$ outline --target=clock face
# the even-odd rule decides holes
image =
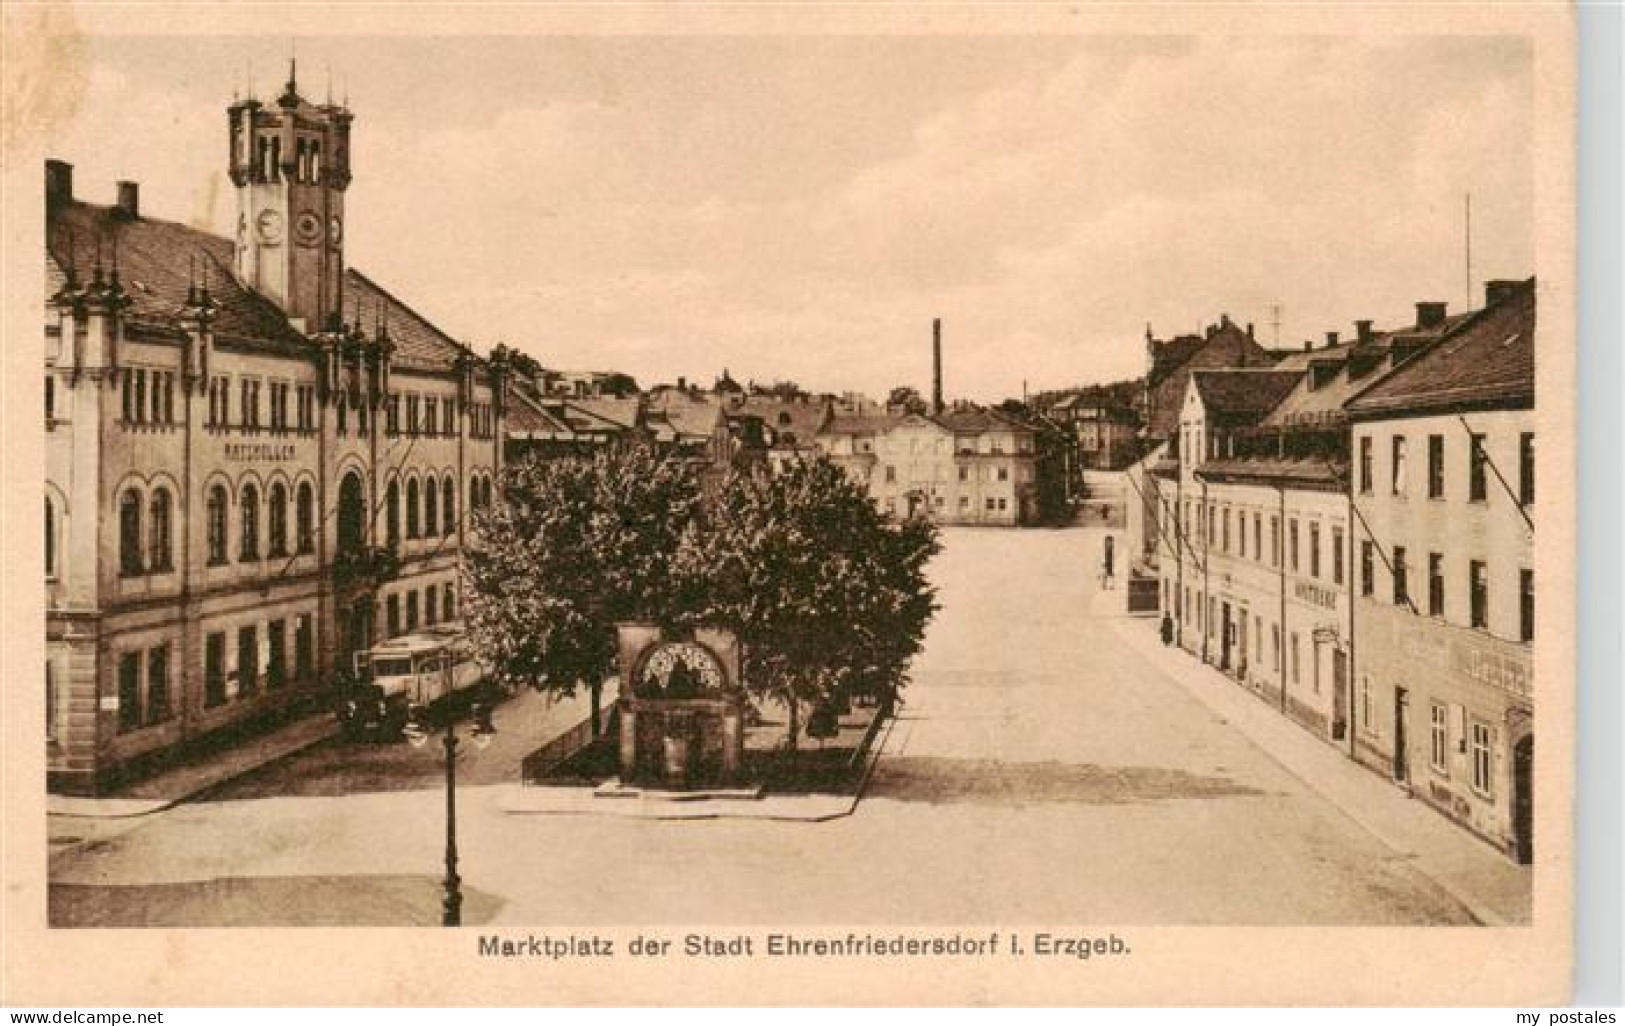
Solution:
[[[320,240],[322,233],[322,226],[320,218],[314,212],[306,210],[297,215],[295,226],[295,231],[299,242],[303,245],[312,245]]]
[[[281,241],[283,228],[281,215],[278,211],[269,209],[261,212],[256,219],[257,230],[261,240],[268,244],[275,244]]]
[[[669,694],[674,698],[699,692],[722,690],[726,685],[722,668],[714,656],[704,648],[691,642],[671,642],[659,646],[648,656],[639,675],[637,691],[646,694]]]
[[[328,233],[330,242],[335,245],[341,243],[343,232],[342,223],[338,217],[334,217],[329,220]]]

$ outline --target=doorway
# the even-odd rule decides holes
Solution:
[[[1347,652],[1340,648],[1334,648],[1332,656],[1333,678],[1333,705],[1332,738],[1341,740],[1345,735],[1347,729],[1349,702],[1348,689]]]
[[[1397,782],[1409,782],[1408,735],[1408,710],[1409,698],[1407,688],[1396,687],[1394,701],[1394,733],[1393,776]]]
[[[1533,804],[1532,799],[1533,743],[1532,734],[1526,734],[1515,743],[1513,751],[1513,785],[1512,822],[1515,847],[1514,855],[1519,864],[1531,864],[1533,855],[1532,832]]]

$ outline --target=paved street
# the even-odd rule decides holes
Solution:
[[[850,817],[819,823],[502,814],[496,807],[523,754],[532,706],[504,709],[500,745],[467,756],[460,824],[467,923],[649,925],[700,923],[816,923],[1442,924],[1472,921],[1460,903],[1123,641],[1113,624],[1090,614],[1101,535],[1097,531],[950,530],[934,571],[943,604],[866,797]],[[111,828],[53,818],[53,915],[63,923],[431,923],[437,921],[444,802],[432,749],[348,752],[337,745],[319,748],[200,800]]]

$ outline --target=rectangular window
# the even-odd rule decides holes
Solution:
[[[968,481],[969,477],[969,468],[961,465],[958,469],[958,480],[963,483]]]
[[[1493,794],[1492,747],[1492,729],[1486,724],[1474,720],[1470,727],[1471,740],[1472,788],[1478,793],[1487,797]]]
[[[997,470],[997,480],[1002,482],[1008,480],[1009,471],[1007,467],[999,467]]]
[[[1309,557],[1310,577],[1318,579],[1320,575],[1320,526],[1318,522],[1311,522],[1309,526]]]
[[[44,409],[45,421],[50,422],[55,420],[55,398],[54,375],[45,376]]]
[[[437,586],[432,584],[426,587],[424,599],[424,613],[425,623],[432,626],[437,622],[439,611],[438,603]]]
[[[169,647],[167,643],[153,648],[148,652],[147,673],[147,722],[152,723],[162,722],[170,718],[171,712],[168,665]]]
[[[1224,552],[1229,552],[1231,541],[1231,511],[1229,507],[1224,507],[1222,519],[1222,543],[1221,547]]]
[[[1244,559],[1247,554],[1247,513],[1243,510],[1237,513],[1237,533],[1238,555]]]
[[[1374,547],[1372,542],[1364,539],[1361,543],[1361,563],[1360,570],[1361,578],[1360,587],[1362,596],[1371,596],[1374,592]]]
[[[1471,437],[1469,464],[1469,502],[1485,502],[1487,493],[1486,484],[1486,469],[1487,457],[1484,446],[1485,436],[1475,432]]]
[[[1533,641],[1535,630],[1535,614],[1533,582],[1533,570],[1523,569],[1520,573],[1520,640],[1526,643]]]
[[[410,632],[417,630],[419,619],[419,597],[417,591],[413,590],[406,594],[406,630]]]
[[[259,654],[257,628],[251,625],[240,628],[238,634],[238,697],[246,697],[252,695],[257,689],[259,681]]]
[[[990,512],[995,510],[996,506],[995,498],[990,497],[985,500],[986,510]]]
[[[454,621],[456,610],[455,603],[454,588],[452,583],[447,583],[442,590],[443,619],[447,621]]]
[[[1470,564],[1470,625],[1476,629],[1488,629],[1488,580],[1486,563],[1473,560]]]
[[[1408,568],[1406,562],[1406,549],[1402,546],[1395,546],[1393,550],[1392,570],[1393,584],[1393,604],[1398,605],[1405,605],[1409,603],[1408,588]]]
[[[147,375],[145,369],[138,369],[133,372],[135,393],[134,394],[134,421],[143,422],[147,419],[146,394]]]
[[[386,599],[386,619],[387,633],[389,637],[397,636],[400,632],[400,601],[398,595],[392,594]]]
[[[244,378],[240,383],[240,426],[246,429],[252,426],[250,414],[251,391],[250,382]]]
[[[1340,585],[1344,583],[1344,572],[1345,560],[1343,531],[1341,527],[1333,526],[1332,531],[1333,578],[1334,584]]]
[[[1281,670],[1281,656],[1282,648],[1280,628],[1278,624],[1272,624],[1271,628],[1272,648],[1272,669],[1278,674]]]
[[[272,689],[279,689],[286,682],[286,620],[278,619],[269,622],[267,626],[268,653],[267,666],[267,688]]]
[[[226,641],[225,634],[221,632],[211,633],[206,637],[204,679],[205,690],[204,699],[206,708],[221,705],[226,699],[225,645]]]
[[[1448,731],[1448,707],[1439,703],[1432,703],[1430,709],[1430,768],[1439,775],[1448,777],[1449,736]]]
[[[1289,521],[1288,536],[1288,548],[1290,564],[1290,569],[1295,573],[1299,571],[1300,563],[1298,522],[1295,518]]]
[[[1433,499],[1442,498],[1444,494],[1444,476],[1445,460],[1443,435],[1433,434],[1428,437],[1428,497]]]
[[[1370,494],[1372,490],[1373,471],[1372,440],[1369,436],[1364,436],[1360,438],[1359,453],[1359,486],[1361,494]]]
[[[118,675],[118,728],[121,733],[140,727],[143,713],[140,688],[141,654],[137,652],[125,652],[120,655]]]
[[[1300,635],[1296,632],[1291,633],[1291,677],[1294,685],[1301,684]]]
[[[1255,512],[1253,516],[1254,547],[1254,558],[1260,561],[1264,558],[1262,543],[1262,521],[1261,514]]]
[[[1430,616],[1442,618],[1445,616],[1445,587],[1443,563],[1443,555],[1439,553],[1429,553],[1428,611]]]
[[[1406,446],[1407,438],[1397,435],[1392,438],[1391,493],[1396,496],[1401,496],[1405,494],[1406,471]]]
[[[885,471],[884,478],[887,483],[896,483],[896,467],[888,464],[884,469]]]
[[[1519,502],[1524,505],[1532,504],[1535,498],[1535,454],[1533,433],[1525,432],[1520,435],[1519,480]]]

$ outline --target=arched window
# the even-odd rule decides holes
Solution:
[[[455,611],[456,611],[453,585],[449,583],[444,587],[442,595],[443,609],[443,619],[447,621],[451,621],[455,619]]]
[[[438,532],[438,489],[432,477],[425,480],[423,493],[424,511],[424,518],[423,533],[425,538],[433,538]]]
[[[400,541],[400,493],[398,481],[391,481],[386,492],[386,535],[388,547],[396,547]]]
[[[206,504],[208,561],[210,565],[224,564],[227,559],[227,493],[224,486],[217,484],[209,490]]]
[[[303,482],[298,487],[296,503],[296,542],[297,552],[302,555],[312,553],[314,549],[314,503],[313,488],[309,482]]]
[[[240,498],[240,561],[257,561],[259,557],[259,500],[257,488],[253,483],[243,485]]]
[[[366,526],[368,517],[360,475],[353,471],[344,477],[339,490],[338,531],[338,551],[343,552],[354,552],[363,545],[367,534]]]
[[[413,478],[408,482],[406,494],[406,534],[408,539],[414,539],[418,537],[420,532],[419,485],[417,479]]]
[[[287,495],[286,488],[280,481],[272,485],[269,492],[268,529],[269,556],[287,556]]]
[[[135,489],[129,489],[122,494],[119,510],[120,536],[120,572],[125,576],[139,575],[143,569],[141,546],[141,497]]]
[[[442,511],[442,527],[444,535],[449,536],[454,534],[456,514],[455,483],[453,477],[449,476],[443,482]]]
[[[56,563],[56,547],[57,537],[54,504],[48,495],[44,501],[44,556],[45,572],[48,579],[54,578],[57,572]]]
[[[159,486],[153,493],[150,504],[149,547],[149,566],[154,571],[161,572],[172,570],[171,520],[172,502],[169,490]]]

